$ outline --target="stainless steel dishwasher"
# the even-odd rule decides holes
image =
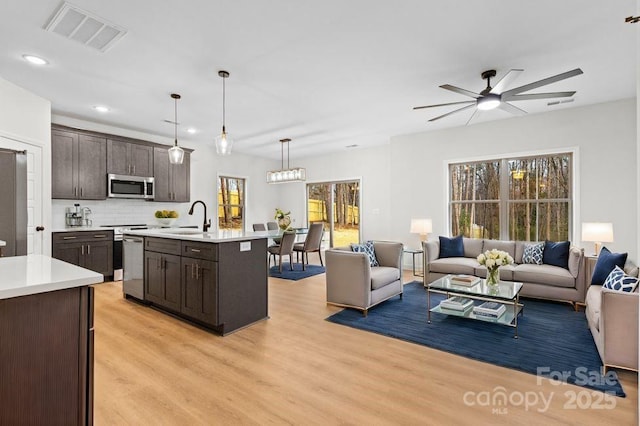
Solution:
[[[130,296],[142,301],[144,300],[144,238],[127,235],[123,237],[123,297]]]

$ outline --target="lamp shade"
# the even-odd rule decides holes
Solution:
[[[411,219],[410,233],[414,233],[422,235],[426,235],[432,232],[432,219]]]
[[[614,240],[612,223],[582,223],[582,234],[581,236],[583,241],[594,242],[613,242]]]

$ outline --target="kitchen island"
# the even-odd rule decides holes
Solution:
[[[93,289],[88,285],[103,282],[103,275],[40,254],[0,258],[0,353],[0,424],[50,424],[85,425],[93,423]]]
[[[167,229],[125,231],[123,291],[126,296],[140,294],[144,303],[193,323],[224,335],[268,318],[268,272],[266,260],[267,246],[267,235],[234,231],[204,232],[192,229],[171,228]],[[143,254],[135,255],[128,252],[127,240],[129,236],[142,239]],[[133,277],[130,270],[142,270],[142,277]],[[142,259],[143,265],[132,265],[130,259]],[[129,291],[130,285],[140,285],[140,290]]]

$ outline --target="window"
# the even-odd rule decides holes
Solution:
[[[240,230],[244,229],[245,184],[245,179],[233,177],[221,176],[218,179],[218,230]]]
[[[558,241],[571,239],[572,189],[572,154],[567,153],[518,158],[509,158],[468,163],[449,164],[450,188],[450,210],[452,235],[463,235],[468,237],[533,241],[551,240]]]

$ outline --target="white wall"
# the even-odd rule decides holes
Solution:
[[[35,225],[42,225],[46,228],[44,233],[35,235],[42,235],[43,254],[50,254],[51,250],[50,230],[51,226],[51,194],[50,181],[51,171],[50,167],[51,157],[50,141],[51,105],[49,101],[25,90],[5,80],[0,77],[0,136],[42,148],[42,170],[36,171],[36,175],[42,180],[42,218],[36,221]]]
[[[217,178],[218,174],[239,177],[247,178],[247,203],[245,215],[247,227],[250,231],[252,222],[265,222],[272,219],[280,191],[278,188],[266,184],[266,171],[275,168],[276,161],[234,153],[228,157],[217,156],[212,141],[206,141],[203,136],[201,140],[178,140],[181,146],[194,149],[191,155],[191,201],[202,200],[207,206],[208,217],[212,219],[213,230],[217,226],[215,208],[216,204]],[[175,225],[201,225],[203,221],[203,213],[201,206],[197,206],[192,217],[187,214],[191,203],[169,203],[147,202],[139,200],[129,200],[110,199],[102,201],[53,200],[53,220],[55,229],[64,227],[64,217],[65,207],[71,206],[76,202],[91,209],[93,213],[93,225],[114,224],[155,223],[153,213],[159,209],[177,210],[181,216]],[[52,119],[54,123],[72,127],[139,139],[173,146],[173,139],[54,114]]]
[[[406,209],[398,209],[398,223],[408,224],[411,217],[432,217],[434,225],[434,237],[447,234],[446,176],[445,165],[448,161],[471,158],[577,148],[578,156],[576,204],[573,243],[586,248],[587,253],[592,251],[592,244],[580,241],[580,222],[613,222],[615,242],[606,244],[611,250],[628,252],[631,259],[638,260],[637,183],[636,99],[619,101],[563,110],[426,133],[394,137],[392,143],[390,180],[394,189],[390,199],[392,205],[407,205]],[[406,225],[396,232],[396,238],[405,242],[411,238]]]
[[[571,149],[577,152],[577,183],[574,243],[590,252],[593,244],[580,241],[580,222],[585,221],[600,221],[613,222],[616,242],[606,245],[614,251],[629,252],[629,258],[638,262],[639,245],[638,241],[638,182],[636,115],[636,99],[620,101],[521,117],[438,131],[392,137],[390,145],[366,149],[351,149],[337,154],[296,160],[295,165],[307,168],[308,182],[362,178],[362,239],[387,239],[400,241],[411,247],[419,247],[419,235],[409,234],[410,218],[432,217],[434,230],[430,238],[449,234],[446,227],[447,207],[445,193],[447,182],[445,164],[451,160],[533,152]],[[280,185],[287,190],[281,195],[282,208],[292,209],[292,216],[305,220],[304,183]]]
[[[388,239],[397,238],[397,224],[395,214],[395,209],[389,201],[391,197],[391,172],[389,157],[390,148],[388,145],[365,149],[351,148],[337,154],[319,157],[307,157],[295,161],[295,166],[307,168],[307,183],[361,179],[361,236],[361,240],[378,239]],[[275,185],[284,188],[280,198],[282,202],[279,207],[292,211],[292,218],[302,225],[306,224],[305,183],[290,183]],[[409,223],[400,225],[408,231]]]

